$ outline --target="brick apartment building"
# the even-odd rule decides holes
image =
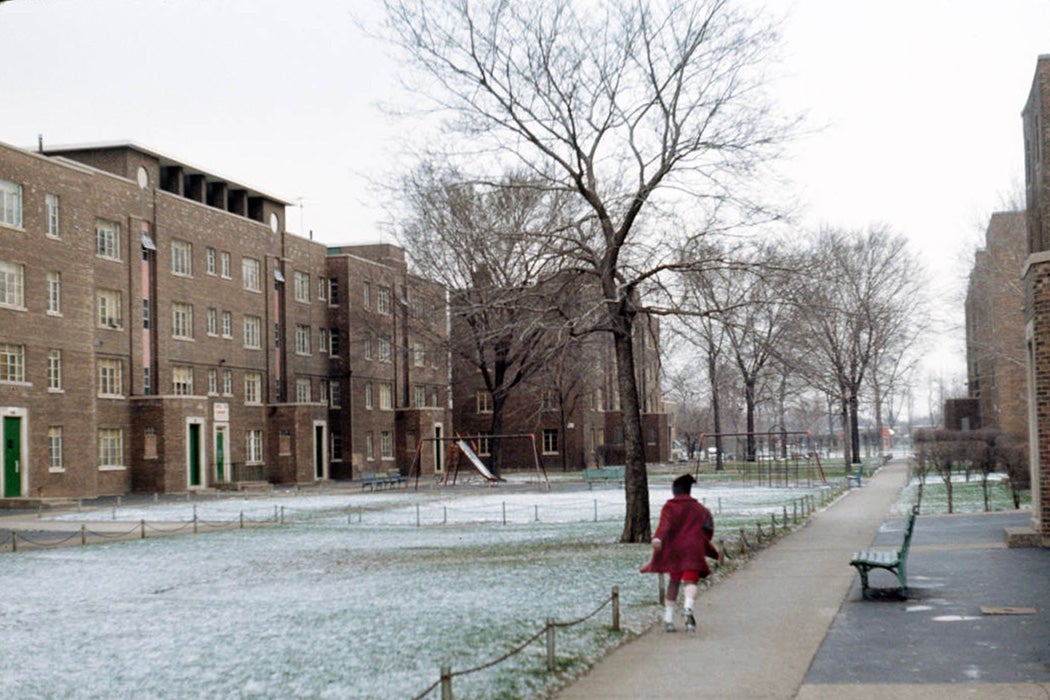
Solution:
[[[444,313],[432,307],[417,318],[411,310],[443,296],[434,286],[408,276],[394,249],[346,248],[334,251],[284,230],[286,201],[131,143],[29,151],[0,144],[0,414],[3,438],[0,497],[85,497],[134,491],[177,492],[235,481],[298,483],[354,475],[354,466],[407,470],[407,458],[420,434],[430,436],[447,422],[447,364],[431,349],[445,331]],[[390,409],[369,410],[366,405],[369,376],[373,383],[390,382]],[[348,295],[367,300],[369,283],[374,285],[375,309],[355,308]],[[411,403],[420,385],[426,388],[427,406]],[[372,385],[378,405],[386,406],[387,389]],[[373,332],[376,345],[362,344]]]
[[[506,401],[501,434],[506,435],[533,435],[541,464],[546,471],[576,470],[607,464],[624,464],[622,418],[612,340],[606,333],[588,336],[559,353],[542,371],[517,387]],[[658,318],[641,315],[636,320],[635,348],[646,457],[647,462],[667,462],[670,458],[671,432],[661,396]],[[453,359],[453,421],[458,434],[486,436],[491,434],[492,399],[481,378],[477,368]],[[501,444],[503,469],[531,469],[535,458],[531,441],[521,438],[507,438]],[[488,464],[491,455],[491,441],[482,437],[476,441],[481,458]]]
[[[1025,154],[1027,253],[1023,276],[1025,283],[1025,326],[1027,354],[1030,462],[1034,537],[1045,546],[1050,546],[1050,276],[1050,179],[1046,176],[1050,163],[1050,54],[1038,58],[1030,94],[1022,113]]]
[[[977,401],[978,422],[969,428],[994,428],[1023,439],[1027,432],[1027,405],[1025,363],[1024,291],[1021,277],[1026,251],[1025,212],[999,212],[992,215],[988,225],[984,247],[976,252],[965,301],[968,396]]]

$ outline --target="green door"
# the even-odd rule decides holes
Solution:
[[[219,482],[226,482],[225,469],[225,449],[224,445],[225,439],[225,429],[218,429],[216,432],[215,440],[216,480]]]
[[[5,498],[20,497],[22,493],[21,444],[20,440],[21,430],[21,417],[4,417],[3,424],[3,467],[4,489],[3,494]]]
[[[200,444],[200,424],[189,424],[189,486],[201,486]]]

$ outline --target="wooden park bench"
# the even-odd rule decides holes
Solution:
[[[614,481],[623,484],[625,476],[625,466],[621,465],[617,466],[607,466],[583,469],[583,477],[590,487],[593,488],[593,483],[600,481]]]
[[[362,473],[360,479],[362,489],[367,487],[371,490],[388,486],[398,486],[404,484],[404,477],[398,472],[387,472],[385,473]]]
[[[906,565],[910,544],[919,507],[915,505],[908,517],[902,544],[898,551],[872,550],[861,550],[853,553],[851,558],[850,565],[855,567],[861,578],[862,590],[862,598],[868,598],[869,589],[868,574],[873,569],[884,569],[896,574],[899,584],[898,591],[902,598],[907,595]]]

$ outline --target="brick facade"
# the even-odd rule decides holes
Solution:
[[[1023,112],[1027,208],[1026,212],[1028,255],[1024,271],[1029,413],[1029,434],[1033,513],[1033,527],[1044,546],[1050,546],[1050,474],[1050,182],[1045,175],[1050,163],[1050,55],[1038,59],[1031,90]]]

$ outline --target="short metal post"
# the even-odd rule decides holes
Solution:
[[[244,514],[243,510],[241,510],[239,516],[239,525],[240,529],[244,529]]]
[[[12,552],[17,552],[17,532],[13,531],[12,532],[12,540],[11,538],[12,546]]]
[[[86,545],[86,525],[82,524],[81,529],[81,544],[82,546]]]
[[[198,522],[196,513],[194,513],[193,518],[193,533],[196,534],[198,533]]]
[[[502,524],[505,525],[507,524],[506,511],[506,503],[504,500],[502,503]]]
[[[140,539],[146,539],[145,526],[145,520],[141,518],[140,523]]]
[[[539,522],[538,508],[538,505],[534,505],[534,520],[535,522]]]
[[[420,504],[416,503],[416,528],[421,527],[421,526]]]
[[[612,627],[613,631],[620,631],[620,617],[619,594],[619,586],[614,586],[612,590],[612,594],[611,598],[612,602]]]
[[[441,700],[452,700],[453,696],[452,691],[452,681],[451,668],[447,666],[443,666],[440,670]]]
[[[551,618],[547,618],[546,636],[547,670],[552,673],[555,669],[555,627]]]
[[[285,507],[281,505],[280,512],[280,524],[285,524]]]
[[[593,502],[594,508],[594,522],[598,522],[598,502],[596,498]]]

